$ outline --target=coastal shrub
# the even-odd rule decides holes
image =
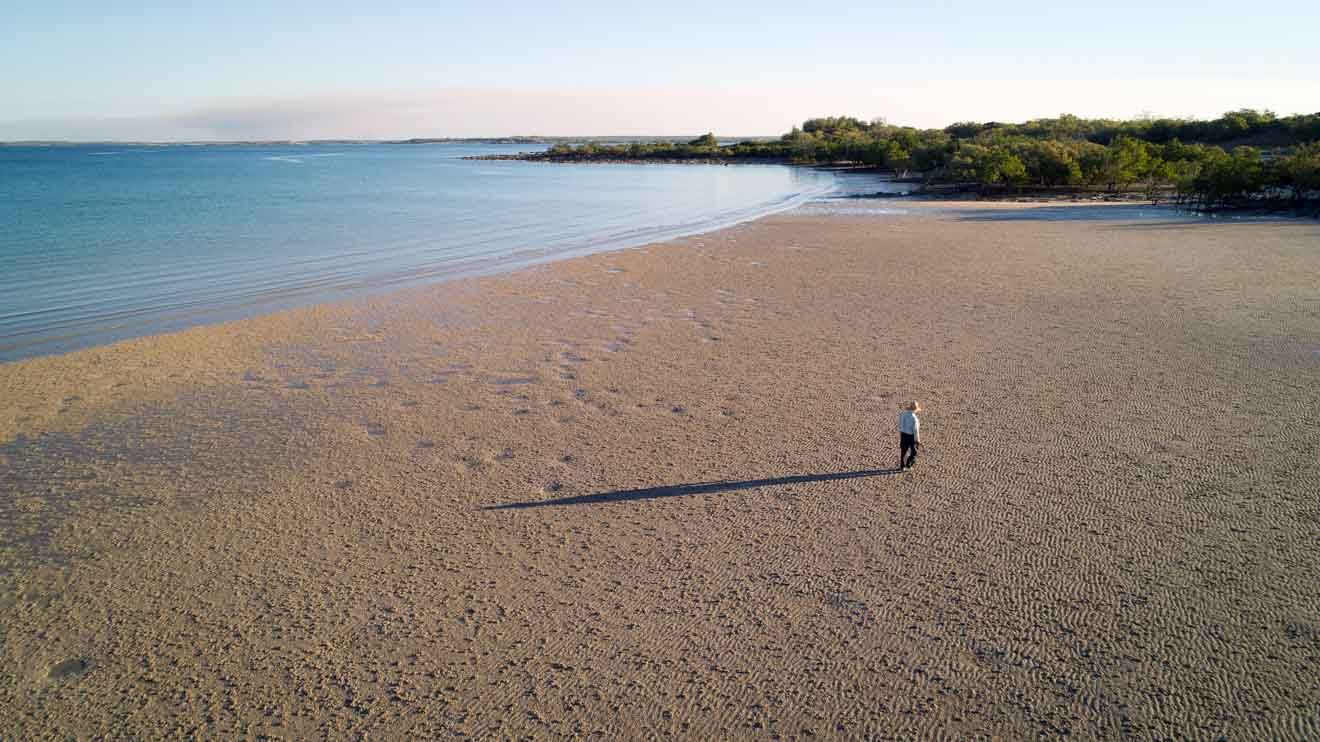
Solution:
[[[1320,141],[1320,113],[1294,116],[1284,120],[1289,130],[1291,136],[1297,143],[1306,143]]]
[[[1320,141],[1299,147],[1294,152],[1279,159],[1275,166],[1276,180],[1275,184],[1290,191],[1294,200],[1300,201],[1312,193],[1320,191]]]
[[[1209,149],[1199,172],[1191,181],[1191,190],[1210,204],[1224,203],[1234,199],[1243,198],[1264,189],[1263,168],[1258,149],[1242,145],[1229,154],[1218,148]]]
[[[1024,139],[1013,148],[1014,154],[1023,162],[1030,180],[1042,186],[1075,185],[1083,181],[1081,168],[1071,148],[1062,142],[1051,140],[1028,140]]]
[[[723,146],[712,132],[690,140],[605,144],[590,142],[575,147],[559,143],[535,158],[562,160],[731,160],[785,162],[801,164],[846,164],[886,168],[903,177],[915,171],[928,183],[953,182],[986,187],[1095,187],[1114,192],[1140,187],[1153,197],[1171,185],[1181,197],[1211,204],[1254,198],[1274,198],[1285,192],[1297,201],[1318,190],[1315,178],[1320,154],[1320,113],[1280,117],[1269,111],[1239,109],[1212,120],[1144,117],[1132,120],[1086,119],[1066,114],[1014,124],[995,122],[959,122],[941,129],[920,129],[892,125],[882,119],[864,120],[851,116],[815,117],[773,140],[746,140]],[[1227,153],[1220,145],[1243,142],[1266,143],[1267,149],[1240,146]]]
[[[709,132],[687,143],[690,147],[708,148],[713,148],[718,146],[718,142],[714,134]]]

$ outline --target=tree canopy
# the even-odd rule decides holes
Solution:
[[[776,139],[720,144],[712,132],[685,143],[657,142],[608,145],[588,143],[577,146],[558,145],[528,158],[562,161],[624,160],[631,161],[758,161],[865,166],[889,169],[901,177],[917,174],[928,183],[966,183],[988,188],[1025,188],[1087,187],[1115,191],[1141,187],[1151,191],[1168,188],[1214,204],[1262,193],[1287,192],[1296,200],[1316,191],[1320,160],[1320,113],[1280,117],[1269,111],[1239,109],[1212,120],[1141,118],[1132,120],[1086,119],[1068,115],[1019,123],[961,122],[939,129],[919,129],[847,116],[812,118]]]

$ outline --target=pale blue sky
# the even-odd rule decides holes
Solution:
[[[1022,119],[1072,110],[1082,115],[1216,115],[1226,108],[1269,106],[1283,113],[1320,111],[1320,55],[1314,52],[1320,4],[1284,1],[1245,6],[1240,2],[1067,4],[1063,2],[827,3],[667,3],[635,8],[613,3],[361,3],[147,2],[111,10],[108,3],[47,1],[7,8],[0,29],[0,138],[210,138],[410,135],[680,133],[711,129],[728,134],[774,134],[811,115],[847,114],[936,127],[958,118]]]

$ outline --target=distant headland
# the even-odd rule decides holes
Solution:
[[[635,144],[656,144],[661,143],[680,144],[690,139],[690,135],[663,135],[641,136],[632,135],[604,136],[579,135],[569,136],[552,136],[521,135],[500,137],[422,137],[402,139],[355,139],[351,138],[311,139],[219,140],[194,140],[172,141],[137,140],[20,140],[0,141],[0,147],[65,146],[112,145],[121,146],[184,147],[193,146],[279,146],[302,145],[375,145],[390,144],[413,145],[448,144],[524,145]],[[772,141],[776,137],[738,137],[737,141]]]
[[[657,162],[776,163],[876,168],[891,171],[896,178],[918,180],[926,193],[970,192],[989,197],[1027,194],[1136,193],[1156,200],[1169,199],[1193,208],[1213,210],[1238,208],[1311,211],[1320,208],[1320,113],[1279,117],[1268,111],[1241,109],[1212,120],[1145,118],[1132,120],[1086,119],[1069,115],[1014,124],[962,122],[939,129],[918,129],[844,116],[811,119],[776,139],[721,141],[712,133],[688,141],[556,143],[544,152],[478,156],[482,158],[554,162]]]

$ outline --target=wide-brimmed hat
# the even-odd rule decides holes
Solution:
[[[906,409],[910,410],[914,412],[918,412],[922,411],[922,407],[918,401],[913,401],[906,404]]]

